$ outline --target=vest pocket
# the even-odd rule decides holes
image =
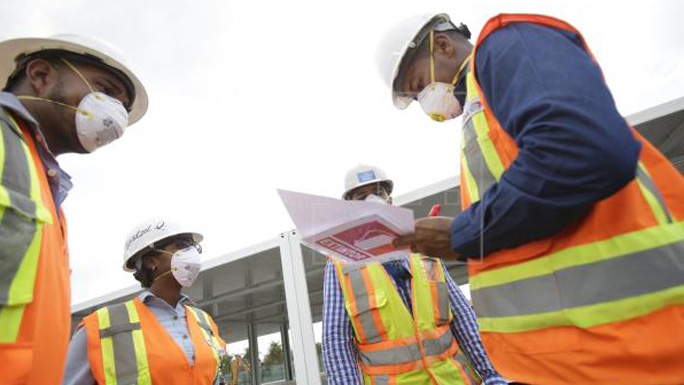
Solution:
[[[380,342],[384,333],[384,326],[376,324],[375,319],[380,320],[379,309],[387,305],[387,297],[384,291],[380,290],[362,296],[359,296],[356,300],[356,306],[352,307],[350,303],[345,304],[349,315],[352,319],[353,326],[360,343],[371,343]]]

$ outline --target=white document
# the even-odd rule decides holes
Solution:
[[[282,190],[278,190],[280,196],[301,237],[307,244],[323,254],[354,262],[389,258],[406,255],[407,249],[397,249],[392,246],[392,240],[399,235],[408,234],[414,232],[414,216],[413,211],[405,208],[364,201],[349,201]]]

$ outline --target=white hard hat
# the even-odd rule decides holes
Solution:
[[[385,33],[378,46],[376,53],[376,63],[381,76],[385,83],[391,90],[392,99],[395,106],[399,109],[406,109],[414,99],[410,97],[402,96],[396,91],[396,85],[403,60],[407,58],[412,58],[420,44],[427,35],[431,29],[438,30],[455,29],[448,15],[444,13],[430,13],[411,17],[398,23]]]
[[[127,236],[124,249],[124,258],[123,269],[128,272],[135,271],[129,264],[134,258],[140,255],[142,251],[155,247],[155,243],[159,242],[174,236],[183,235],[191,236],[194,241],[198,243],[202,241],[203,237],[201,234],[189,231],[175,223],[162,219],[157,218],[143,221],[133,228],[133,229]]]
[[[133,99],[129,115],[129,126],[139,120],[146,112],[148,105],[148,98],[145,88],[139,79],[125,63],[120,53],[108,44],[99,40],[76,35],[61,34],[47,38],[18,38],[0,42],[0,82],[6,81],[14,73],[17,68],[18,61],[30,55],[41,51],[52,50],[63,50],[91,59],[93,63],[105,64],[114,73],[120,77],[124,76],[128,79],[122,79],[134,94],[132,95]]]
[[[376,183],[383,183],[387,188],[387,193],[391,195],[393,188],[393,184],[392,180],[388,179],[384,171],[378,167],[367,165],[362,165],[360,164],[348,171],[345,177],[345,192],[343,195],[343,199],[347,200],[351,191],[357,188]]]

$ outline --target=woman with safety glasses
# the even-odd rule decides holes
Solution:
[[[215,324],[209,315],[202,310],[193,306],[192,300],[181,292],[181,288],[191,286],[199,274],[201,267],[201,234],[186,231],[175,224],[162,220],[151,220],[136,226],[126,239],[123,269],[133,274],[145,290],[138,297],[125,302],[104,307],[87,316],[79,326],[70,344],[64,384],[184,384],[219,384],[219,364],[225,352],[225,342],[220,338]]]

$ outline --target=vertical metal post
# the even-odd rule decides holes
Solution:
[[[248,340],[250,352],[250,357],[248,357],[250,364],[251,385],[259,385],[259,372],[260,368],[259,361],[259,353],[257,335],[257,329],[255,323],[248,323],[247,326]]]
[[[312,322],[310,304],[301,247],[295,230],[281,234],[280,252],[283,271],[283,276],[291,335],[291,344],[294,356],[295,375],[296,383],[303,385],[321,385]]]
[[[293,380],[292,363],[292,357],[290,343],[289,341],[288,324],[283,322],[280,326],[282,344],[284,355],[284,360],[285,360],[284,364],[286,375],[286,380]]]

